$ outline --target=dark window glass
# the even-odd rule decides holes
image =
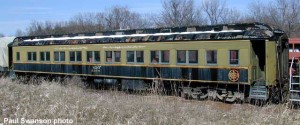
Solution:
[[[162,60],[161,58],[162,63],[169,63],[169,50],[164,50],[166,51],[161,51],[161,56]]]
[[[28,61],[32,61],[32,57],[31,52],[27,52],[27,59]]]
[[[70,61],[78,62],[82,61],[82,58],[81,51],[70,51]]]
[[[20,61],[20,52],[16,52],[16,61]]]
[[[94,51],[94,61],[96,62],[100,62],[100,52],[98,51]]]
[[[186,63],[186,51],[184,50],[178,50],[177,53],[177,63]]]
[[[114,51],[114,55],[115,59],[114,61],[116,62],[120,62],[121,60],[121,51]]]
[[[60,53],[58,52],[54,52],[54,61],[60,61]]]
[[[142,51],[127,51],[127,62],[136,63],[143,63],[144,61],[144,52]]]
[[[106,62],[113,62],[112,57],[112,51],[106,51]]]
[[[189,63],[198,63],[198,51],[196,50],[191,50],[187,51],[189,52]]]
[[[81,51],[76,51],[76,61],[82,61],[82,58]]]
[[[36,52],[32,52],[32,58],[33,56],[32,60],[35,61],[37,60]]]
[[[217,51],[215,50],[207,50],[206,53],[207,64],[217,64]]]
[[[75,61],[75,51],[70,51],[69,55],[70,53],[70,61]]]
[[[169,52],[169,50],[164,50],[162,51],[151,51],[151,57],[150,55],[151,59],[151,63],[169,63],[169,57],[170,59],[169,55],[170,57]]]
[[[134,62],[134,51],[127,51],[127,62]]]
[[[27,57],[28,61],[36,61],[36,52],[27,52]]]
[[[151,51],[151,63],[159,63],[159,51]]]
[[[60,52],[60,61],[65,61],[65,52]]]
[[[121,51],[106,51],[106,62],[120,62],[121,60]]]
[[[40,61],[50,61],[50,52],[40,52]]]
[[[230,63],[230,64],[234,65],[239,64],[239,51],[237,50],[231,50],[229,51],[230,57],[229,61]]]
[[[61,51],[59,52],[54,52],[54,61],[65,61],[65,52]]]
[[[139,63],[143,63],[144,61],[144,52],[142,51],[136,51],[136,61]]]
[[[91,51],[87,51],[87,57],[86,55],[87,59],[86,61],[91,63],[92,61],[93,63],[93,52]]]
[[[50,61],[50,52],[46,52],[45,56],[46,54],[46,61]]]
[[[40,61],[45,61],[45,57],[44,52],[40,52]]]

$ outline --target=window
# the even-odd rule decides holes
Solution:
[[[50,52],[40,52],[40,61],[50,61]]]
[[[87,59],[87,62],[90,63],[99,63],[100,61],[100,52],[98,51],[87,51],[87,57],[86,55]]]
[[[65,52],[61,51],[56,51],[58,52],[54,52],[54,61],[61,61],[59,62],[64,61],[65,61]]]
[[[136,62],[139,63],[143,63],[144,61],[144,52],[142,51],[136,51]]]
[[[70,51],[69,55],[70,53],[70,61],[73,62],[78,62],[82,61],[81,51]]]
[[[237,50],[229,50],[229,61],[230,65],[238,65],[239,63],[239,51]]]
[[[170,59],[169,55],[170,56],[169,50],[163,50],[161,51],[151,51],[151,63],[169,63],[169,57]]]
[[[121,60],[121,51],[106,51],[106,62],[120,62]]]
[[[113,62],[112,55],[112,51],[106,51],[106,62]]]
[[[121,60],[121,51],[114,51],[114,61],[116,62],[120,62]]]
[[[189,62],[190,63],[198,63],[198,51],[196,50],[189,50],[188,53],[189,57],[188,55],[189,59],[188,58]]]
[[[20,52],[16,52],[16,61],[20,61]]]
[[[207,50],[206,52],[206,56],[207,64],[217,64],[217,51],[215,50]]]
[[[134,60],[134,56],[135,54],[134,53],[136,52],[132,51],[127,51],[127,62],[136,62]]]
[[[178,50],[177,53],[177,63],[186,63],[186,51],[184,50]]]
[[[198,51],[196,50],[178,50],[177,53],[177,63],[198,63]]]
[[[36,52],[27,52],[27,60],[30,61],[36,61]]]
[[[144,61],[144,52],[142,51],[127,51],[127,62],[130,63],[143,63]]]
[[[160,53],[159,55],[160,51],[151,51],[151,63],[159,63],[160,61]]]
[[[161,58],[162,56],[161,62],[164,63],[169,63],[169,51],[167,50],[163,51],[161,51]]]

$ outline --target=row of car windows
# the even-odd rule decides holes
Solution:
[[[198,50],[177,50],[177,63],[182,64],[198,64]],[[155,51],[150,51],[150,58],[151,63],[155,64],[156,63],[162,64],[166,64],[170,63],[170,51],[168,50],[157,50]],[[144,63],[144,51],[127,51],[127,63]],[[121,51],[105,51],[105,62],[110,63],[116,63],[121,62]],[[89,63],[100,63],[100,51],[86,51],[86,62]],[[217,64],[217,50],[206,50],[206,63],[209,64]],[[239,50],[229,50],[229,62],[231,65],[235,65],[239,64]],[[82,51],[70,51],[69,54],[69,61],[72,62],[82,62]],[[57,62],[65,62],[66,60],[66,52],[64,51],[56,51],[52,54],[54,54],[54,61]],[[50,52],[48,51],[43,51],[39,53],[40,58],[39,56],[41,62],[45,62],[50,61]],[[37,52],[27,52],[27,61],[32,62],[37,61]],[[20,52],[16,52],[16,61],[20,61]]]

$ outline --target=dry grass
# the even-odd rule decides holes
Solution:
[[[220,102],[204,101],[185,100],[178,97],[149,95],[144,96],[140,95],[126,94],[122,92],[113,91],[95,90],[84,89],[80,87],[81,83],[79,79],[66,79],[63,85],[57,82],[48,82],[41,80],[36,81],[41,85],[25,84],[21,84],[17,81],[12,81],[7,78],[0,78],[0,123],[3,123],[3,118],[55,119],[59,118],[64,119],[70,119],[74,120],[74,124],[85,124],[89,125],[104,124],[175,124],[230,124],[234,125],[241,124],[272,124],[276,125],[289,124],[300,124],[300,111],[290,109],[285,105],[271,105],[260,107],[247,104],[225,104]]]

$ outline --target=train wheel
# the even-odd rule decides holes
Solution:
[[[188,99],[188,95],[186,93],[185,94],[183,90],[180,90],[180,94],[179,94],[181,98]]]
[[[199,97],[200,100],[203,100],[208,98],[208,94],[207,89],[202,89],[202,91],[200,92],[202,92],[200,96]]]
[[[212,100],[216,100],[217,98],[217,91],[215,90],[208,90],[208,99]]]

